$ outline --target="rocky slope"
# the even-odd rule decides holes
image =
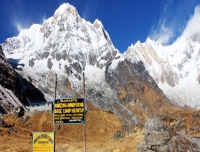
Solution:
[[[46,100],[54,100],[55,73],[58,77],[57,98],[65,98],[83,95],[82,94],[82,72],[85,72],[85,86],[86,98],[95,105],[106,110],[115,113],[126,125],[144,123],[149,117],[162,114],[166,112],[171,113],[180,108],[171,103],[160,89],[157,84],[156,78],[152,78],[147,70],[147,61],[140,62],[134,58],[128,58],[128,53],[122,55],[113,45],[108,34],[99,20],[95,20],[94,23],[90,23],[81,18],[75,8],[68,4],[63,4],[57,9],[52,17],[44,21],[42,25],[33,25],[28,29],[21,31],[17,37],[9,38],[1,45],[6,56],[13,65],[15,65],[17,72],[23,76],[27,81],[31,83],[43,93]]]
[[[134,63],[126,59],[121,61],[116,65],[113,65],[115,61],[111,62],[106,68],[105,76],[107,81],[111,87],[111,88],[117,92],[117,97],[119,100],[119,102],[132,112],[138,117],[140,118],[140,122],[143,123],[150,117],[165,114],[163,113],[173,112],[179,109],[178,107],[174,105],[167,99],[165,95],[159,88],[154,80],[149,74],[147,70],[145,68],[142,62]],[[122,111],[118,111],[119,113]]]
[[[7,60],[2,50],[1,45],[0,47],[0,113],[7,113],[12,111],[16,111],[18,107],[19,108],[21,107],[24,109],[22,110],[27,110],[25,106],[28,106],[32,100],[33,101],[36,102],[45,101],[45,99],[41,92],[23,78],[15,71]]]
[[[167,117],[164,121],[170,119],[170,123],[167,124],[157,118],[153,118],[148,120],[145,124],[145,129],[144,140],[140,142],[140,145],[137,150],[138,152],[155,151],[162,151],[160,152],[169,151],[191,151],[196,152],[200,150],[200,143],[199,128],[199,124],[195,124],[195,119],[199,119],[199,110],[198,112],[192,113],[188,113],[187,116],[183,116],[186,114],[180,113],[179,112],[179,117],[174,120],[171,116]],[[189,127],[192,125],[194,125],[196,129]],[[196,132],[194,135],[194,130],[196,130]]]
[[[9,63],[6,58],[0,45],[0,61],[1,59],[0,66],[0,84],[4,87],[12,90],[16,95],[17,96],[21,99],[23,98],[21,97],[20,97],[22,89],[20,85],[20,80],[18,78],[17,74],[10,64]]]

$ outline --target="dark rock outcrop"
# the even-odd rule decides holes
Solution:
[[[1,117],[1,114],[0,117],[0,127],[3,127],[4,125],[4,121]]]
[[[35,63],[34,64],[34,59],[30,59],[32,60],[29,60],[29,66],[32,67],[33,67]]]
[[[48,58],[47,62],[47,66],[50,70],[52,68],[53,64],[50,58],[49,60]]]
[[[197,80],[199,83],[200,85],[200,73],[197,78]]]
[[[161,121],[157,118],[151,118],[153,119],[149,119],[145,124],[145,132],[144,141],[140,142],[140,146],[137,148],[137,152],[183,152],[189,151],[192,152],[196,152],[200,151],[200,140],[199,138],[195,138],[191,136],[187,135],[183,135],[176,133],[176,131],[172,129],[174,128],[169,127],[163,122]]]
[[[20,81],[18,77],[18,75],[12,67],[8,62],[7,59],[6,59],[2,49],[0,45],[0,84],[5,88],[12,90],[13,92],[19,99],[24,100],[24,98],[22,94],[22,87],[20,83]]]
[[[1,85],[0,94],[1,92],[0,99],[0,113],[6,113],[13,109],[18,108],[18,106],[22,105],[23,106],[30,105],[32,101],[33,102],[44,102],[46,101],[43,94],[37,89],[29,82],[25,79],[20,76],[13,68],[6,58],[0,45],[0,87]]]

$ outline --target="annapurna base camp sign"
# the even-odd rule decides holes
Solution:
[[[54,132],[33,132],[33,152],[54,152]]]
[[[55,101],[54,108],[54,124],[83,124],[85,121],[85,102],[84,98],[69,98],[67,99],[58,99]]]

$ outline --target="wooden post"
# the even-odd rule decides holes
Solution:
[[[56,99],[57,83],[57,74],[55,74],[55,90],[54,94],[55,92],[54,96],[53,109],[53,125],[54,139],[54,152],[55,152],[55,146],[56,134],[56,130],[54,122],[54,114],[55,116],[54,111],[54,107]]]
[[[84,152],[86,152],[86,113],[85,111],[85,115],[84,128]],[[85,94],[85,78],[84,71],[82,75],[83,77],[83,94],[85,105],[86,108]],[[85,108],[84,111],[86,110]]]
[[[55,74],[55,93],[54,91],[55,94],[54,96],[55,98],[56,101],[56,97],[57,85],[57,74]]]

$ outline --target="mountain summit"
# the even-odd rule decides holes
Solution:
[[[86,21],[80,17],[75,7],[72,6],[67,3],[62,5],[57,9],[52,17],[44,21],[42,25],[32,25],[29,29],[23,30],[15,37],[6,39],[2,46],[4,52],[9,61],[16,66],[16,71],[37,88],[42,91],[47,101],[54,100],[54,75],[58,74],[58,79],[57,98],[65,98],[78,96],[82,96],[82,72],[85,72],[85,85],[86,99],[95,105],[106,110],[114,113],[126,124],[136,124],[143,123],[149,117],[161,115],[164,113],[171,113],[180,108],[179,106],[183,107],[186,103],[194,107],[200,97],[195,94],[199,88],[197,78],[198,69],[189,67],[195,65],[199,68],[199,41],[189,41],[180,47],[176,46],[166,47],[161,46],[149,39],[144,43],[139,42],[134,45],[130,46],[126,52],[122,54],[115,48],[107,32],[100,21],[96,20],[92,23]],[[196,86],[196,88],[186,90],[190,93],[190,97],[186,94],[183,84],[190,79],[192,75],[191,85]],[[196,97],[190,102],[191,97]]]
[[[37,78],[37,74],[42,75],[51,71],[55,73],[60,73],[64,76],[65,74],[65,79],[68,78],[72,84],[72,88],[78,92],[80,87],[81,72],[86,70],[86,66],[94,65],[101,69],[110,61],[113,59],[118,52],[114,47],[107,33],[104,29],[101,22],[97,20],[92,24],[80,18],[75,8],[68,4],[63,4],[55,11],[54,16],[48,19],[41,25],[32,25],[29,29],[21,31],[17,37],[7,39],[2,46],[7,58],[10,58],[18,60],[18,63],[24,64],[24,69],[32,78],[34,82],[42,81],[42,78]],[[49,97],[48,89],[46,96],[48,100],[53,100]],[[44,82],[45,87],[46,86],[46,82]],[[41,84],[43,88],[43,84],[39,83]]]

